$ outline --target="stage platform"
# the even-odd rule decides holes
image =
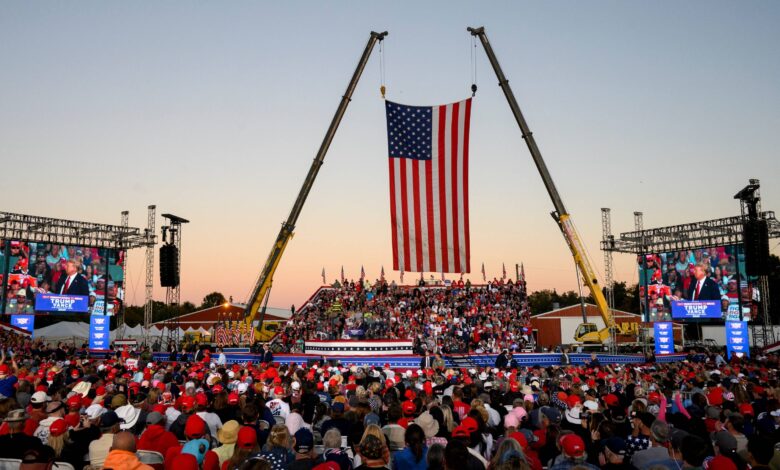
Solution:
[[[418,369],[420,364],[421,356],[413,355],[360,356],[352,355],[330,355],[326,356],[305,354],[276,354],[273,361],[282,364],[307,364],[311,361],[339,362],[343,365],[372,366],[381,368],[388,363],[392,369]],[[483,367],[492,367],[495,363],[497,354],[472,354],[468,355],[443,355],[447,367],[458,368]],[[523,353],[514,354],[513,358],[522,366],[546,366],[557,365],[561,363],[560,354],[554,353]],[[601,364],[641,364],[645,362],[644,355],[624,355],[596,354]],[[257,365],[259,359],[259,355],[248,353],[226,352],[227,364],[243,364],[249,361]],[[656,362],[661,363],[679,362],[685,359],[685,354],[674,354],[656,357]],[[584,364],[591,359],[591,355],[587,353],[577,354],[569,354],[572,364]],[[168,362],[168,353],[154,353],[154,359],[158,362]],[[180,355],[178,361],[187,361],[191,355]],[[216,359],[216,355],[212,355],[212,359]]]

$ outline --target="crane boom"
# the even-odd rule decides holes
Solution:
[[[354,91],[376,43],[383,40],[388,33],[384,32],[378,33],[372,31],[354,72],[316,155],[288,217],[283,223],[253,290],[245,311],[245,318],[248,323],[255,319],[259,316],[259,327],[262,327],[265,312],[264,299],[268,296],[273,281],[273,277],[286,247],[293,236],[296,223],[333,139],[350,101]]]
[[[586,256],[581,240],[565,207],[533,136],[531,131],[524,118],[507,79],[504,74],[497,59],[483,27],[466,29],[479,39],[491,64],[517,123],[553,204],[555,210],[552,214],[556,221],[571,251],[575,261],[605,323],[607,329],[614,329],[615,321],[599,285],[595,272]],[[604,341],[606,335],[601,335]]]

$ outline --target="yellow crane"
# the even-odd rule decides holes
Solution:
[[[600,345],[613,344],[613,334],[621,334],[606,300],[599,285],[596,273],[592,267],[570,215],[566,209],[543,159],[532,133],[523,116],[508,81],[503,72],[485,32],[484,27],[467,29],[471,34],[479,39],[496,75],[525,141],[553,204],[555,210],[551,214],[556,221],[572,254],[578,269],[595,302],[606,327],[599,330],[595,324],[587,322],[585,317],[583,323],[578,326],[574,339],[579,343]]]
[[[302,209],[349,103],[359,80],[371,54],[377,42],[382,41],[388,33],[371,32],[370,36],[350,81],[310,168],[291,211],[288,217],[282,226],[269,254],[265,264],[256,282],[245,311],[245,319],[248,327],[255,327],[255,340],[268,341],[275,333],[275,329],[266,327],[264,320],[268,300],[273,281],[273,277],[286,247],[293,236],[296,223]]]

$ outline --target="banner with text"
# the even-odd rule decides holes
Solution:
[[[27,315],[17,314],[15,315],[11,315],[11,325],[29,332],[31,335],[31,337],[34,337],[34,323],[35,315]]]
[[[708,300],[697,301],[672,301],[671,306],[672,318],[681,320],[714,319],[720,320],[722,317],[721,305],[720,301]]]
[[[380,356],[404,354],[413,354],[413,341],[403,340],[336,340],[332,341],[326,340],[307,340],[305,343],[305,353],[326,356],[342,356],[346,355],[357,356]]]
[[[65,313],[86,313],[89,309],[89,297],[81,295],[62,295],[46,293],[38,293],[35,299],[35,308],[36,312]]]
[[[749,336],[747,322],[743,321],[725,321],[727,350],[728,358],[731,359],[732,355],[735,354],[739,357],[750,357],[749,346]]]
[[[92,350],[108,350],[110,341],[110,332],[109,328],[110,324],[110,318],[102,315],[93,315],[90,317],[89,348]]]
[[[654,329],[655,353],[657,355],[665,355],[674,353],[674,347],[673,324],[672,322],[654,322]]]

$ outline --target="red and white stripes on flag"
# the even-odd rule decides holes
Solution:
[[[394,270],[407,271],[454,273],[470,273],[470,250],[468,188],[468,159],[471,98],[459,102],[438,106],[417,107],[386,102],[388,124],[389,176],[393,261]]]

